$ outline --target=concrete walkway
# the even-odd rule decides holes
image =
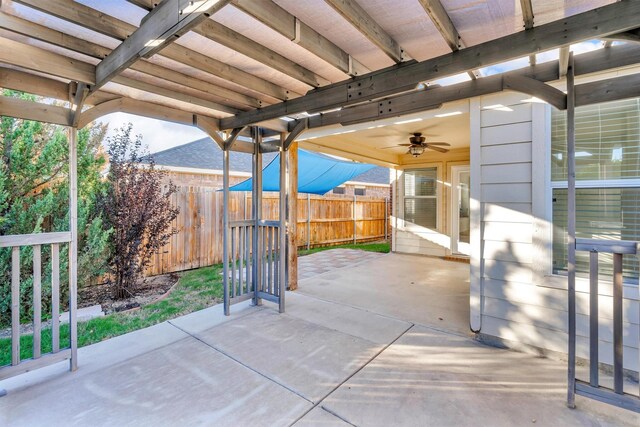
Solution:
[[[356,307],[297,292],[287,294],[287,313],[279,315],[271,304],[256,308],[244,303],[233,306],[231,317],[223,317],[221,305],[78,350],[81,369],[69,375],[63,363],[1,382],[9,394],[0,399],[0,425],[5,426],[130,426],[214,425],[219,426],[345,426],[550,425],[585,425],[638,426],[639,415],[578,397],[578,410],[568,410],[564,405],[566,370],[562,363],[484,346],[457,332],[445,332],[370,308]],[[371,280],[379,263],[394,263],[395,254],[357,265],[372,274],[358,280]],[[336,270],[332,283],[347,283],[351,268]],[[356,299],[347,303],[365,304]],[[413,304],[420,301],[415,293]]]

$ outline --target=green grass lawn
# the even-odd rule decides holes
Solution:
[[[206,308],[219,303],[223,298],[222,275],[222,264],[181,273],[178,283],[170,295],[162,300],[142,307],[138,310],[114,314],[84,322],[78,323],[78,346],[81,347],[136,330],[151,326],[173,318]],[[323,247],[299,251],[300,256],[331,249],[344,248],[386,253],[390,250],[389,243],[367,243],[365,244],[349,244],[337,246]],[[0,367],[11,363],[11,338],[0,339]],[[21,360],[32,358],[33,335],[23,335],[20,340]],[[47,353],[51,351],[52,346],[50,329],[44,329],[42,333],[42,354]],[[63,348],[69,341],[69,330],[68,325],[61,325],[60,332],[60,343]]]
[[[221,265],[216,265],[182,273],[178,283],[171,294],[163,300],[142,307],[135,311],[111,314],[104,317],[93,319],[87,322],[78,323],[78,347],[91,344],[136,330],[151,326],[176,317],[206,308],[220,302],[223,296]],[[0,366],[11,364],[11,338],[0,339]],[[27,359],[32,357],[33,335],[22,335],[20,341],[21,359]],[[52,347],[51,336],[51,329],[42,330],[42,353],[50,352]],[[69,330],[68,325],[62,325],[60,332],[60,343],[63,348],[69,341]]]
[[[335,246],[331,246],[314,248],[307,250],[299,250],[298,253],[299,256],[303,256],[308,255],[319,252],[334,249],[354,249],[368,251],[372,252],[389,253],[390,251],[390,244],[387,242],[375,242],[373,243],[351,244],[347,244]]]

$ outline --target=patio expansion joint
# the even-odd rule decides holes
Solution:
[[[208,343],[199,337],[198,334],[192,334],[187,331],[176,325],[172,324],[172,326],[189,335],[196,340],[233,361],[239,364],[245,368],[280,386],[311,404],[312,404],[313,406],[314,402],[310,400],[298,391],[289,387],[282,383],[255,369],[243,362],[222,350]]]
[[[416,325],[410,322],[405,322],[411,324],[406,329],[390,342],[384,346],[370,358],[366,362],[333,388],[319,400],[312,404],[314,405],[305,412],[288,427],[292,427],[311,411],[317,407],[319,407],[327,412],[352,426],[357,426],[343,417],[323,406],[322,403],[337,390],[366,367],[380,355],[401,338]]]

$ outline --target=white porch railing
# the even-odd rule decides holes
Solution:
[[[53,232],[46,233],[19,235],[0,236],[0,248],[11,248],[11,364],[0,368],[0,380],[67,359],[72,359],[76,353],[77,341],[75,334],[70,334],[69,346],[61,349],[60,344],[60,244],[71,244],[71,232]],[[31,358],[21,360],[20,341],[21,317],[20,306],[20,264],[21,248],[33,247],[33,283],[32,290],[33,312],[33,349]],[[42,355],[42,245],[51,245],[51,334],[52,352]],[[69,293],[69,321],[70,327],[75,323],[76,297],[77,290],[74,286],[70,286]],[[71,360],[71,366],[75,366],[75,360]]]

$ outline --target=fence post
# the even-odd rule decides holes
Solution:
[[[385,198],[384,200],[385,204],[384,215],[384,231],[385,241],[389,240],[388,239],[388,198]]]
[[[356,218],[357,220],[356,213],[356,209],[357,197],[355,193],[355,189],[354,188],[353,205],[353,243],[356,244],[357,242],[357,225]]]
[[[310,248],[310,241],[311,221],[311,208],[310,193],[307,193],[307,245],[307,250],[311,249]]]

